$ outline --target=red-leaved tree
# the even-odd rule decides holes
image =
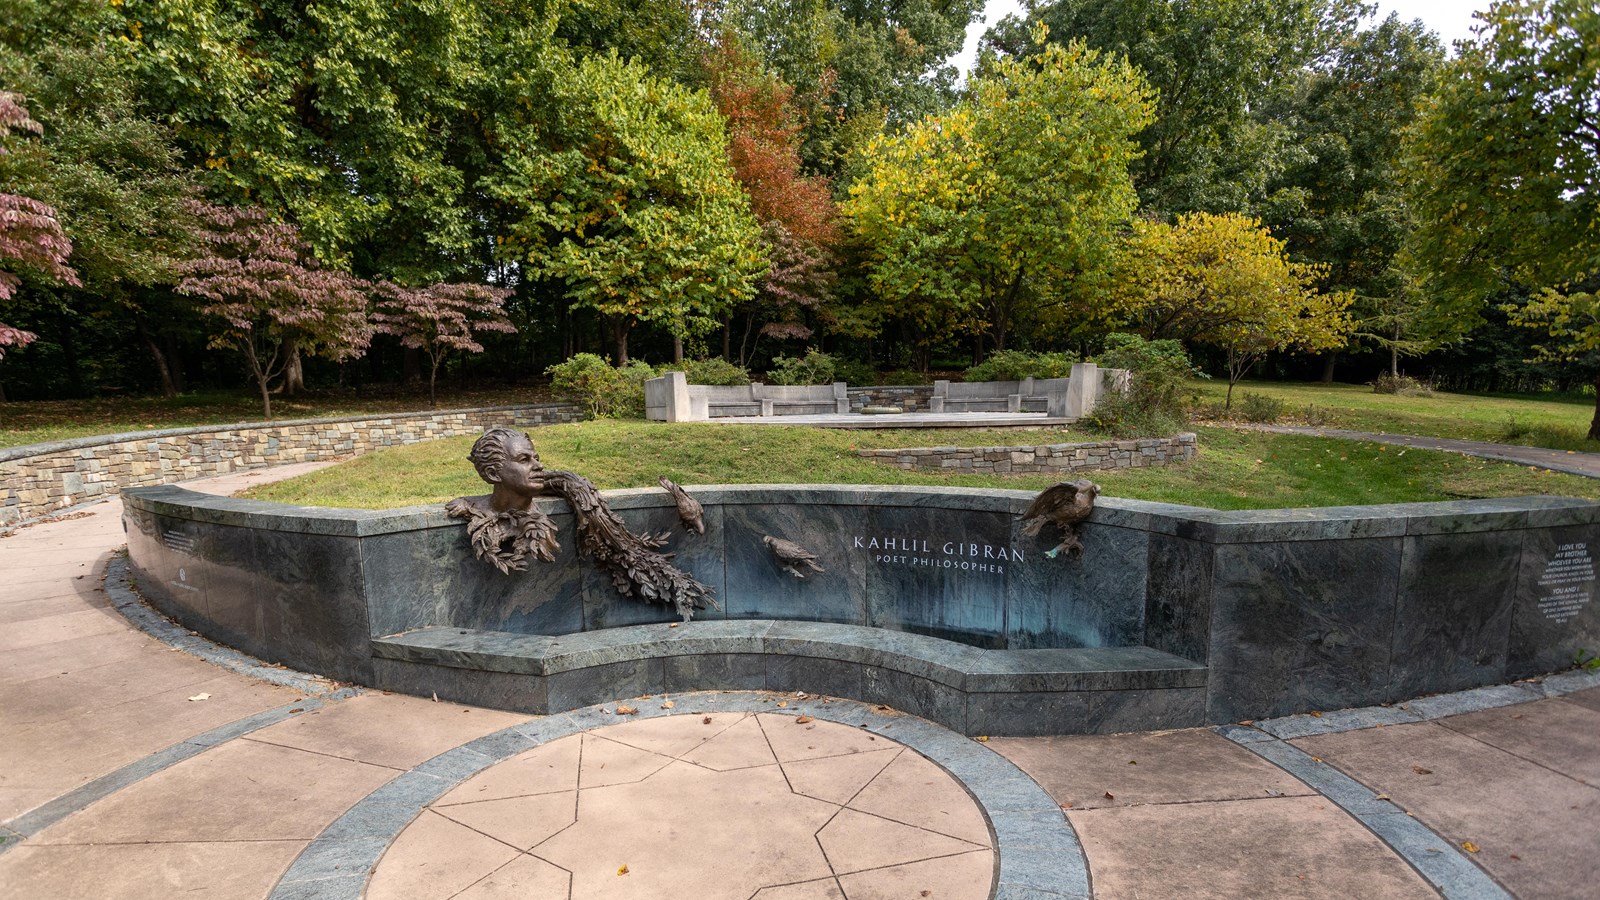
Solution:
[[[11,298],[22,279],[10,269],[20,266],[36,270],[47,278],[74,286],[80,285],[76,273],[66,264],[73,247],[62,230],[54,208],[33,198],[9,193],[0,193],[0,300]],[[42,126],[30,116],[19,95],[0,90],[0,155],[7,153],[4,140],[15,132],[42,133]],[[0,323],[0,359],[4,358],[5,348],[25,346],[37,338],[33,333]]]
[[[728,124],[728,155],[736,176],[764,230],[769,260],[768,275],[755,305],[746,309],[746,335],[757,318],[763,321],[761,333],[776,337],[810,337],[801,310],[827,300],[831,283],[831,250],[839,242],[838,212],[826,177],[801,174],[800,141],[801,123],[793,102],[794,88],[777,75],[764,70],[757,59],[745,52],[733,35],[724,35],[703,59],[713,100]],[[731,328],[725,330],[724,354],[731,356]],[[741,340],[740,363],[748,352]]]
[[[376,298],[373,321],[378,332],[397,336],[405,347],[421,350],[428,356],[430,364],[429,388],[431,405],[437,407],[435,388],[437,373],[445,358],[453,351],[482,352],[484,348],[474,335],[485,332],[515,333],[516,329],[505,314],[504,305],[512,292],[508,289],[479,284],[443,283],[419,287],[407,287],[384,281],[376,285],[373,292]]]
[[[217,322],[218,328],[209,341],[212,347],[237,349],[245,356],[262,398],[265,417],[271,418],[270,382],[281,373],[290,356],[285,347],[298,347],[300,352],[335,360],[359,357],[369,344],[372,332],[367,315],[366,282],[322,265],[293,225],[272,222],[263,210],[195,204],[201,256],[181,265],[178,292],[204,298],[200,311]]]

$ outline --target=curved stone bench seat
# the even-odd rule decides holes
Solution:
[[[1008,650],[984,649],[936,637],[848,624],[763,620],[640,625],[555,636],[433,627],[372,639],[377,687],[413,693],[425,687],[444,699],[540,714],[557,713],[622,697],[706,690],[801,690],[883,704],[930,719],[966,734],[1070,734],[1195,726],[1203,723],[1206,670],[1202,665],[1146,647]]]

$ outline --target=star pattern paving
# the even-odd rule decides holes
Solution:
[[[984,900],[991,892],[996,859],[986,819],[965,789],[944,770],[903,745],[849,726],[779,714],[698,713],[625,722],[550,742],[490,767],[435,801],[396,838],[372,874],[367,900],[608,900],[616,897],[661,900]]]

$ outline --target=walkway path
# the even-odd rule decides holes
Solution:
[[[1297,426],[1253,425],[1247,429],[1283,434],[1296,434],[1375,442],[1459,453],[1600,479],[1600,453],[1590,453],[1446,438],[1364,432],[1338,429]]]
[[[1471,896],[1586,897],[1600,880],[1600,686],[1595,676],[1572,676],[1380,710],[1208,729],[1114,736],[967,740],[909,715],[823,698],[737,693],[640,698],[544,719],[310,682],[292,688],[227,671],[134,629],[99,582],[122,539],[117,500],[0,537],[0,896],[26,898],[374,898],[615,897],[759,900],[987,898],[1125,897],[1398,897]],[[292,470],[255,471],[190,485],[224,493]]]

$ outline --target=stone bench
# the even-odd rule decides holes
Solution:
[[[552,636],[435,626],[371,640],[376,687],[531,713],[551,714],[625,697],[706,690],[801,691],[883,704],[929,719],[966,734],[1068,734],[1195,726],[1204,722],[1206,666],[1146,647],[1008,650],[987,649],[920,634],[857,625],[765,619],[697,621],[680,627],[660,623]]]
[[[670,372],[665,375],[645,381],[646,419],[658,421],[702,421],[712,418],[830,414],[849,413],[849,401],[846,383],[838,382],[827,385],[777,386],[758,383],[730,386],[688,384],[683,372]]]
[[[1121,369],[1101,369],[1093,363],[1074,363],[1070,378],[1039,379],[1031,377],[1015,381],[966,382],[935,381],[929,404],[929,412],[962,413],[979,412],[1044,413],[1051,417],[1077,419],[1087,415],[1107,392],[1126,390],[1129,372]]]

